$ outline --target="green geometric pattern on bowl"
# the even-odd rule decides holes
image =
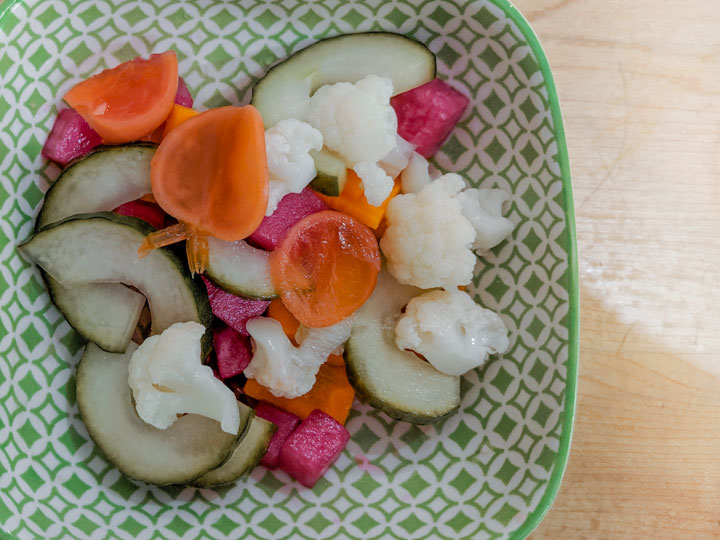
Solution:
[[[574,412],[577,357],[577,280],[569,170],[555,91],[543,53],[525,20],[505,1],[322,1],[314,2],[215,1],[7,0],[0,5],[0,396],[0,527],[15,538],[190,538],[311,538],[524,538],[546,513],[558,487],[567,456]],[[517,224],[513,236],[478,263],[473,292],[484,306],[500,311],[512,334],[512,349],[487,367],[464,378],[461,412],[435,425],[420,427],[392,420],[358,403],[346,425],[353,437],[338,461],[313,490],[306,490],[283,474],[258,467],[246,481],[218,490],[139,485],[121,476],[94,447],[78,415],[72,371],[84,344],[50,303],[37,271],[20,257],[13,247],[29,235],[44,192],[59,170],[39,155],[63,95],[75,82],[112,64],[172,48],[178,52],[181,72],[201,108],[248,102],[251,84],[275,61],[323,37],[368,29],[405,33],[427,44],[438,56],[438,74],[472,98],[472,107],[434,162],[440,169],[458,171],[476,185],[500,187],[512,193],[511,219]]]

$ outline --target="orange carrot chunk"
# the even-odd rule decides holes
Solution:
[[[348,380],[345,368],[331,365],[327,362],[320,367],[317,375],[316,382],[311,391],[300,397],[289,399],[274,396],[268,389],[260,384],[254,379],[248,379],[244,387],[245,394],[260,401],[265,401],[305,419],[315,409],[321,410],[342,424],[344,424],[351,409],[355,393]]]
[[[161,139],[163,139],[174,129],[187,120],[201,113],[191,108],[176,104],[173,106],[172,110],[165,123]]]
[[[178,71],[177,58],[173,50],[164,53],[151,55],[149,59],[136,58],[100,73],[75,85],[64,97],[65,101],[80,114],[101,137],[106,143],[117,144],[138,140],[151,133],[163,123],[172,109],[178,85]]]
[[[350,215],[362,223],[373,229],[378,228],[384,216],[390,200],[399,193],[400,185],[399,181],[396,179],[390,195],[379,207],[372,206],[367,201],[361,181],[353,170],[347,169],[347,180],[344,188],[340,195],[336,197],[327,196],[319,193],[317,194],[327,205],[336,210]]]
[[[301,323],[289,312],[280,299],[276,299],[272,301],[268,307],[267,312],[268,317],[272,318],[281,324],[285,333],[296,346],[295,335]]]

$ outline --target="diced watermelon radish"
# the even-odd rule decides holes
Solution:
[[[102,145],[102,140],[98,133],[73,109],[64,109],[58,114],[47,140],[42,148],[42,155],[64,166],[72,160],[83,156],[97,146]]]
[[[406,140],[416,145],[416,152],[427,158],[432,156],[442,145],[447,138],[462,115],[469,102],[468,98],[440,79],[435,79],[425,84],[391,98],[391,105],[395,110],[398,122],[398,134]]]
[[[256,415],[272,422],[278,426],[269,444],[268,450],[260,462],[264,466],[273,469],[277,467],[281,449],[286,440],[295,429],[300,422],[300,418],[294,414],[283,410],[265,402],[259,402],[255,408]]]
[[[166,215],[164,211],[157,205],[141,200],[135,200],[124,204],[113,210],[114,213],[125,216],[136,217],[145,221],[151,225],[156,229],[161,229],[165,226]]]
[[[315,409],[287,439],[281,449],[279,461],[279,467],[307,487],[312,488],[341,453],[350,437],[346,428],[324,412]]]
[[[249,363],[252,358],[252,350],[250,338],[241,334],[236,330],[228,326],[224,326],[226,327],[213,329],[213,348],[216,355],[219,377],[223,380],[231,378],[242,373]]]
[[[246,328],[246,324],[249,319],[262,315],[265,311],[270,303],[269,301],[253,300],[237,296],[227,292],[220,288],[203,276],[203,280],[206,286],[212,313],[217,317],[244,336],[250,336]]]
[[[178,76],[178,86],[176,95],[175,99],[175,103],[189,108],[192,108],[194,102],[190,92],[183,78]]]
[[[253,243],[266,250],[273,250],[280,241],[289,228],[304,217],[330,208],[309,188],[305,188],[301,193],[291,193],[282,198],[273,214],[264,218],[258,228],[248,239]]]

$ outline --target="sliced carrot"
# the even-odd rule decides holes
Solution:
[[[328,196],[318,193],[318,195],[327,205],[336,210],[350,215],[362,223],[373,229],[377,229],[383,218],[390,200],[399,193],[400,187],[400,182],[396,179],[390,195],[379,207],[372,206],[367,201],[361,181],[354,171],[347,169],[347,180],[344,188],[342,192],[339,196],[335,197]]]
[[[154,248],[184,240],[188,240],[186,248],[191,270],[200,274],[207,264],[207,235],[230,241],[242,239],[253,233],[264,217],[268,194],[268,176],[262,117],[253,106],[237,107],[228,106],[210,110],[193,117],[174,128],[161,143],[151,162],[151,181],[153,194],[160,207],[180,222],[173,230],[158,231],[148,236],[138,252],[143,255]]]
[[[151,192],[142,196],[140,200],[151,203],[156,204],[157,204],[155,199]]]
[[[331,366],[337,367],[341,367],[345,370],[345,361],[343,356],[341,355],[330,355],[327,360],[326,363]]]
[[[101,137],[106,143],[121,143],[137,140],[151,133],[162,124],[172,109],[178,84],[178,67],[176,54],[173,50],[160,54],[152,54],[148,60],[137,58],[106,70],[74,86],[64,97],[65,101],[80,114]]]
[[[267,311],[267,315],[279,322],[282,326],[285,333],[294,344],[298,344],[295,340],[295,335],[301,323],[289,312],[280,299],[274,299],[269,305]]]
[[[380,258],[377,240],[368,228],[348,215],[328,210],[309,215],[292,226],[280,243],[270,255],[270,270],[271,278],[284,304],[298,321],[308,327],[326,327],[341,321],[361,306],[374,290],[380,268]]]
[[[191,108],[176,104],[175,103],[170,114],[165,122],[161,139],[163,139],[175,128],[187,120],[201,113]]]
[[[261,385],[254,379],[248,379],[243,390],[249,396],[255,399],[267,402],[294,414],[304,419],[315,409],[319,409],[332,417],[340,423],[344,424],[351,409],[355,393],[348,380],[345,368],[331,365],[327,362],[320,367],[317,375],[316,382],[311,391],[304,395],[293,399],[275,397],[266,387]]]

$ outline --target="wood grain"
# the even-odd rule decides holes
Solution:
[[[720,1],[675,2],[656,0],[516,0],[517,7],[531,22],[545,48],[556,79],[568,140],[576,205],[581,287],[581,356],[578,406],[571,456],[560,494],[545,520],[532,536],[532,540],[597,539],[720,539]]]

